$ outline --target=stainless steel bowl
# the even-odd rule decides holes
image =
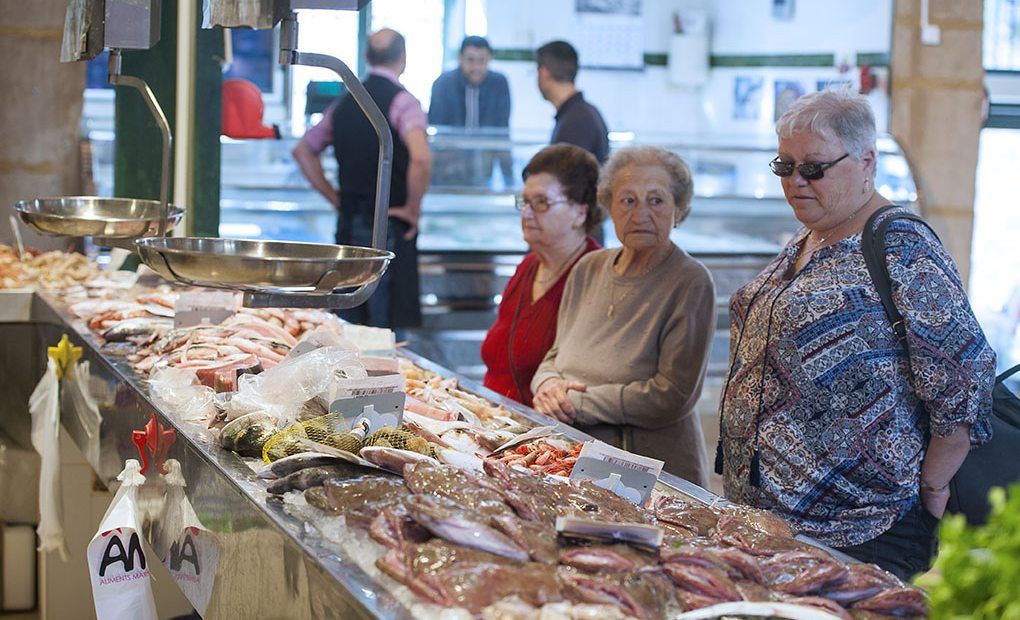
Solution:
[[[76,237],[89,236],[111,240],[130,240],[157,234],[163,214],[159,201],[119,198],[80,197],[61,197],[17,201],[14,207],[22,222],[41,233],[47,235]],[[183,217],[184,209],[170,204],[167,230],[171,230]]]
[[[382,276],[394,254],[387,251],[363,247],[293,242],[191,237],[162,238],[153,237],[136,240],[135,244],[143,262],[166,279],[195,285],[255,292],[307,295],[329,295],[338,289],[348,289],[372,283]]]

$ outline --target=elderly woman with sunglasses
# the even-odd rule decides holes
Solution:
[[[487,369],[484,379],[485,386],[505,396],[532,406],[531,378],[554,341],[560,302],[569,273],[582,256],[601,247],[592,237],[604,221],[604,213],[596,203],[596,191],[599,169],[598,162],[590,153],[574,145],[558,144],[544,148],[532,158],[523,171],[524,187],[517,200],[523,234],[531,250],[520,264],[504,290],[496,321],[487,334],[481,349],[482,357]]]
[[[602,441],[663,461],[666,470],[704,486],[707,479],[707,459],[699,418],[693,409],[702,387],[714,325],[715,287],[706,267],[672,243],[669,232],[688,215],[693,191],[691,172],[685,162],[675,154],[656,147],[633,147],[616,152],[606,164],[599,181],[599,204],[608,207],[621,248],[591,253],[580,261],[566,283],[555,342],[532,380],[536,410],[579,428]]]
[[[947,486],[972,445],[987,441],[995,358],[971,310],[955,264],[936,236],[920,221],[894,219],[886,235],[886,257],[896,305],[905,318],[906,348],[898,341],[867,270],[861,247],[862,233],[871,215],[890,202],[875,190],[876,134],[873,114],[865,97],[846,91],[824,91],[799,98],[777,123],[778,157],[770,163],[802,228],[759,276],[733,294],[730,307],[731,338],[730,369],[720,406],[721,436],[716,462],[728,499],[775,511],[804,533],[864,561],[875,563],[903,578],[927,568],[934,552],[937,524],[949,499]],[[877,222],[902,209],[880,213]]]

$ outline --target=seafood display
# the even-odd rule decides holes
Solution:
[[[99,267],[81,254],[57,251],[41,252],[28,248],[23,261],[18,255],[15,249],[5,244],[0,244],[0,289],[35,287],[46,289],[61,289],[80,284],[96,277],[99,273]]]
[[[500,460],[509,465],[518,465],[529,468],[533,471],[555,475],[570,476],[583,444],[576,444],[566,447],[558,447],[547,440],[541,439],[526,443],[506,451],[500,456]]]
[[[157,369],[169,367],[194,370],[200,382],[219,392],[236,392],[238,376],[248,373],[258,373],[279,364],[304,334],[323,328],[340,333],[342,325],[336,316],[321,310],[269,309],[239,309],[237,313],[216,325],[203,324],[187,327],[174,328],[176,293],[147,291],[129,299],[91,299],[72,304],[69,310],[108,344],[125,343],[133,346],[129,352],[119,351],[137,371],[147,376]]]
[[[310,465],[307,476],[296,478],[289,464],[287,477],[274,480],[273,485],[292,485],[296,494],[309,479],[314,485],[302,491],[307,503],[331,515],[344,515],[347,525],[381,545],[374,564],[384,574],[402,584],[422,600],[443,607],[457,607],[482,617],[512,605],[518,617],[538,617],[547,604],[561,610],[579,606],[599,617],[656,618],[730,602],[781,602],[820,609],[838,617],[921,617],[927,612],[924,594],[873,565],[845,564],[821,549],[796,540],[786,523],[768,512],[736,506],[717,508],[696,504],[677,496],[659,495],[652,510],[634,505],[587,481],[577,484],[490,458],[480,473],[429,461],[409,462],[402,471],[402,478],[371,474],[345,479]],[[657,525],[672,533],[659,548],[574,539],[556,533],[556,518],[570,516],[613,522]],[[318,462],[313,455],[302,455],[299,460],[312,465]]]
[[[106,346],[126,351],[125,360],[154,386],[160,372],[191,372],[214,403],[215,414],[175,422],[197,427],[208,449],[234,451],[256,474],[243,481],[251,495],[300,517],[309,536],[321,527],[323,544],[345,544],[326,535],[326,528],[342,527],[345,542],[358,544],[355,562],[372,573],[380,586],[412,602],[414,616],[438,617],[448,608],[480,618],[598,617],[667,618],[684,612],[737,602],[783,603],[815,609],[840,618],[918,617],[927,614],[925,594],[873,565],[848,564],[816,546],[798,540],[788,524],[772,513],[740,506],[708,504],[657,487],[647,504],[636,505],[591,481],[569,479],[583,445],[471,390],[452,377],[444,377],[403,357],[369,358],[351,350],[347,368],[322,363],[324,381],[305,380],[305,373],[283,380],[295,365],[330,348],[327,338],[314,352],[287,356],[304,336],[325,330],[342,337],[345,325],[326,311],[287,309],[242,309],[218,324],[174,327],[175,290],[133,290],[70,304],[70,312]],[[367,423],[351,423],[330,407],[338,385],[350,390],[385,384],[405,391],[402,419],[370,430]],[[628,543],[619,533],[629,528],[661,532],[662,543]],[[254,399],[244,390],[261,382],[276,382],[275,392],[291,400]],[[564,519],[598,525],[602,533],[579,535],[563,525]]]

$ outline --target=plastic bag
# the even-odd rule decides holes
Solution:
[[[181,472],[180,463],[172,458],[164,462],[168,473],[162,476],[166,485],[166,496],[163,511],[154,530],[154,550],[176,583],[200,615],[204,615],[208,607],[216,577],[220,546],[217,537],[202,525],[185,491],[186,482]]]
[[[87,461],[98,471],[100,459],[100,430],[103,418],[95,399],[92,394],[90,383],[90,362],[86,360],[75,364],[65,375],[62,388],[65,405],[65,413],[69,408],[75,415],[75,421],[84,434],[85,445],[80,446]],[[70,420],[65,419],[64,424],[71,424]]]
[[[225,419],[230,420],[255,411],[263,411],[275,417],[281,427],[297,421],[300,413],[306,402],[318,396],[327,394],[334,384],[341,378],[367,378],[367,372],[359,360],[356,352],[334,347],[323,347],[309,352],[296,358],[286,360],[273,368],[258,375],[243,375],[239,380],[238,391],[226,406]]]
[[[60,481],[59,431],[60,427],[59,398],[59,384],[55,362],[51,358],[47,365],[47,370],[30,397],[29,406],[32,420],[31,443],[41,458],[39,481],[39,508],[40,518],[37,532],[39,539],[39,550],[45,552],[57,550],[63,560],[69,559],[62,526],[62,487]]]
[[[129,618],[136,620],[157,620],[157,615],[151,587],[151,577],[143,544],[140,516],[137,498],[138,487],[146,482],[141,472],[138,460],[130,459],[125,462],[125,468],[117,477],[122,483],[105,515],[97,532],[88,546],[87,555],[97,620]]]
[[[200,383],[194,370],[167,367],[156,370],[149,379],[150,393],[155,405],[164,412],[181,421],[205,422],[213,418],[216,413],[215,400],[215,393],[213,389]]]

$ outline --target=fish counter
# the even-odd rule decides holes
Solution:
[[[784,521],[769,513],[734,505],[687,481],[662,472],[648,501],[639,506],[593,482],[568,480],[590,437],[489,391],[405,350],[393,356],[352,353],[354,341],[371,350],[386,349],[386,340],[317,311],[238,310],[219,323],[173,327],[175,290],[150,287],[78,299],[49,292],[0,292],[1,331],[6,343],[0,371],[6,394],[25,394],[43,373],[46,349],[66,333],[83,352],[79,363],[65,373],[61,391],[61,422],[103,484],[114,488],[126,459],[140,459],[150,467],[138,497],[148,543],[159,558],[182,564],[179,540],[189,534],[192,570],[170,571],[202,617],[378,618],[506,618],[717,617],[728,614],[826,618],[910,617],[925,614],[924,595],[873,566],[858,564],[794,534]],[[353,399],[398,396],[404,411],[399,427],[385,420],[351,420],[330,406],[339,395]],[[25,420],[4,420],[5,427],[25,425]],[[159,474],[165,460],[173,476]]]

